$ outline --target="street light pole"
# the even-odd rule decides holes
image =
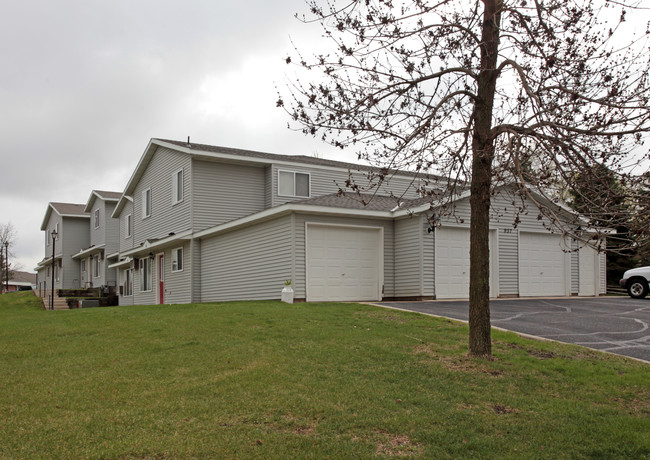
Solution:
[[[6,279],[5,292],[8,293],[9,291],[9,282],[8,261],[8,248],[9,242],[7,241],[6,240],[4,244],[5,248],[5,271]]]
[[[57,235],[56,229],[55,229],[51,232],[52,238],[53,247],[52,252],[52,275],[51,296],[50,309],[54,311],[54,286],[55,278],[54,274],[55,266],[55,243]]]

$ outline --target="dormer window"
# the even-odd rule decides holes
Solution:
[[[310,195],[310,175],[307,173],[301,173],[290,171],[286,171],[278,170],[278,195],[282,196],[299,197],[303,197],[308,198]]]

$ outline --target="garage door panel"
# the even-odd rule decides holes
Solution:
[[[381,275],[383,268],[381,257],[382,232],[377,228],[307,225],[307,245],[306,249],[307,275],[307,299],[313,301],[334,300],[338,301],[353,300],[381,300]]]
[[[467,298],[469,294],[469,274],[470,260],[469,256],[470,244],[470,230],[465,228],[443,228],[436,229],[435,270],[435,294],[437,299]],[[496,269],[491,261],[499,260],[493,256],[495,251],[493,246],[494,238],[493,231],[490,231],[490,268],[491,274],[490,291],[493,295],[494,273]]]
[[[520,237],[519,266],[519,290],[520,296],[541,296],[545,295],[556,296],[566,295],[566,256],[562,244],[562,237],[557,235],[542,233],[529,233],[521,232]]]

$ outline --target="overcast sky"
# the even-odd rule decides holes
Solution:
[[[290,37],[305,51],[321,42],[319,26],[301,24],[293,15],[308,12],[304,0],[55,0],[0,0],[0,127],[2,163],[0,185],[0,223],[12,222],[18,233],[13,253],[23,269],[31,271],[45,255],[41,224],[49,201],[86,203],[92,189],[122,191],[151,137],[185,140],[190,135],[192,142],[286,154],[313,155],[354,162],[354,152],[343,154],[314,139],[286,129],[287,115],[275,106],[277,86],[284,87],[293,69],[282,62],[292,49]]]
[[[334,149],[300,133],[287,130],[287,114],[275,107],[276,85],[283,86],[293,69],[282,62],[292,48],[290,37],[302,44],[318,38],[319,27],[305,25],[294,19],[294,13],[307,11],[303,0],[257,0],[235,1],[203,0],[77,0],[23,0],[16,2],[0,0],[2,15],[0,19],[0,130],[2,142],[2,176],[0,180],[0,223],[12,222],[18,232],[14,254],[25,270],[31,271],[45,255],[41,224],[49,201],[86,203],[92,189],[122,191],[151,137],[185,140],[190,135],[193,142],[288,154],[315,154],[335,159]]]

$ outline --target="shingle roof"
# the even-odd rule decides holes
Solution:
[[[121,192],[95,190],[93,192],[97,193],[100,196],[104,199],[106,199],[117,200],[121,198],[122,194],[122,192]]]
[[[50,204],[59,214],[64,215],[71,215],[88,216],[89,214],[84,211],[85,205],[81,204],[63,203],[51,202]]]
[[[19,282],[27,282],[35,284],[36,282],[36,275],[37,274],[28,272],[20,271],[15,271],[14,273],[13,271],[13,276],[10,281]]]
[[[267,160],[295,162],[313,165],[324,166],[328,166],[353,170],[360,170],[365,171],[372,170],[376,171],[380,168],[355,163],[351,163],[302,155],[294,155],[276,154],[256,151],[193,143],[188,144],[186,141],[179,141],[157,138],[153,139],[197,151],[243,156],[253,158],[258,158]],[[428,177],[432,179],[437,178],[438,176],[401,170],[391,170],[391,173],[398,173],[401,175],[424,177]]]

